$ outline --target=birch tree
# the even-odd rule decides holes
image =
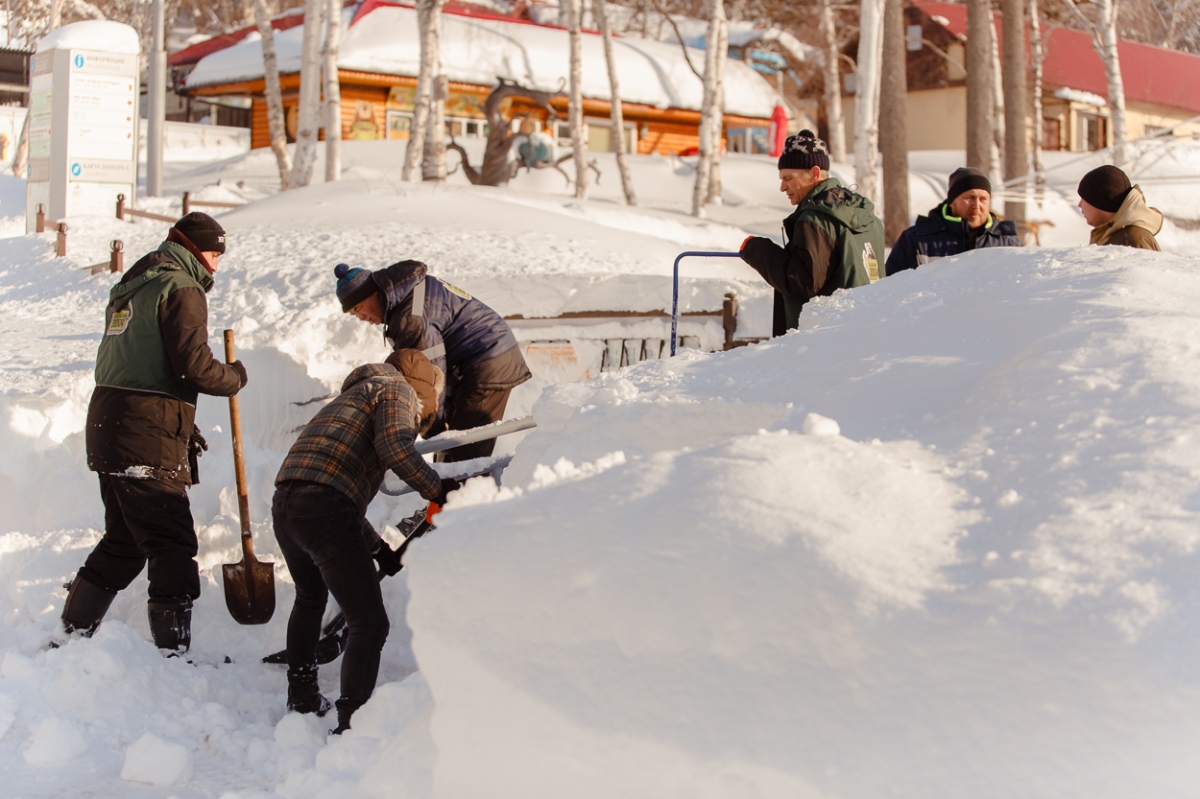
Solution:
[[[320,93],[321,87],[320,40],[323,11],[328,5],[327,0],[306,0],[302,40],[300,86],[295,159],[289,184],[292,188],[310,185],[315,164],[320,121]]]
[[[602,35],[607,68],[610,84],[611,111],[610,116],[617,145],[616,150],[616,160],[626,201],[630,205],[637,205],[637,200],[626,155],[626,142],[621,95],[617,70],[613,52],[612,39],[604,0],[594,0],[593,13]]]
[[[828,146],[831,159],[836,162],[844,163],[846,159],[846,145],[841,97],[840,54],[835,14],[831,0],[821,0],[820,13],[820,30],[823,37],[825,62],[823,66],[824,78],[824,88],[828,134]]]
[[[1118,12],[1117,0],[1094,0],[1097,16],[1094,22],[1084,15],[1074,0],[1063,0],[1091,33],[1094,47],[1104,64],[1108,93],[1108,103],[1114,143],[1113,162],[1118,167],[1123,166],[1128,159],[1125,96],[1119,58],[1116,24]]]
[[[879,200],[877,167],[879,130],[878,118],[881,76],[884,1],[880,0],[861,0],[860,28],[856,74],[855,123],[855,169],[858,192],[875,203]]]
[[[994,187],[1002,186],[1004,179],[1005,125],[1004,94],[998,38],[992,16],[989,13],[989,22],[987,29],[989,36],[990,68],[992,108],[991,114],[992,126],[992,138],[989,150],[988,175]],[[997,198],[993,195],[993,206]]]
[[[280,177],[280,188],[285,191],[289,186],[291,167],[291,159],[287,147],[286,132],[279,72],[273,29],[265,0],[254,0],[253,9],[256,25],[259,33],[264,64],[265,94],[270,145],[275,156]]]
[[[330,182],[339,180],[341,171],[341,148],[342,132],[340,87],[338,69],[338,59],[342,0],[328,0],[326,35],[323,60],[325,107],[325,136],[326,148],[325,181]]]
[[[1004,174],[1005,182],[1018,181],[1007,189],[1008,194],[1019,193],[1023,198],[1026,192],[1025,178],[1028,172],[1026,115],[1027,111],[1026,89],[1027,81],[1025,38],[1025,0],[1003,0],[1004,61],[1003,86],[1005,114],[1005,143]],[[1013,200],[1005,197],[1005,216],[1016,224],[1019,232],[1025,233],[1025,199]],[[1034,117],[1035,125],[1041,120],[1039,114]]]
[[[989,27],[993,24],[988,0],[967,0],[966,86],[967,90],[967,166],[987,171],[990,164],[990,151],[993,143],[992,126],[993,103],[992,99],[991,56]]]
[[[582,0],[561,0],[569,4],[568,18],[569,46],[569,124],[575,170],[575,198],[586,199],[588,191],[588,181],[586,157],[584,149],[584,125],[582,101],[582,44],[580,31]]]
[[[445,0],[418,0],[416,5],[420,46],[420,62],[408,143],[402,177],[405,182],[414,182],[424,154],[426,133],[432,98],[434,78],[439,71],[440,49],[438,22]]]
[[[1045,53],[1040,21],[1040,12],[1038,0],[1029,0],[1030,27],[1032,58],[1032,103],[1033,125],[1031,140],[1033,169],[1040,202],[1040,192],[1045,183],[1043,156],[1043,65]]]
[[[423,151],[422,174],[423,180],[441,182],[447,178],[446,158],[446,137],[445,102],[448,96],[448,78],[443,74],[439,74],[433,79],[429,113],[427,119]]]
[[[712,146],[709,154],[710,166],[706,202],[710,204],[723,204],[723,197],[721,171],[725,103],[724,68],[728,51],[728,40],[729,26],[728,21],[722,12],[718,40],[715,45],[715,58],[714,120],[712,132]]]
[[[880,147],[882,152],[885,243],[891,246],[909,225],[909,204],[907,142],[907,114],[906,35],[903,9],[905,0],[885,0],[881,97],[880,102]]]
[[[718,101],[718,60],[721,56],[716,45],[720,42],[720,32],[724,19],[724,0],[709,0],[709,23],[706,38],[701,120],[699,129],[698,157],[693,196],[693,216],[704,217],[707,203],[711,173],[714,137],[719,147],[719,132],[722,121]]]

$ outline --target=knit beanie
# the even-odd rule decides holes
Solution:
[[[417,395],[420,405],[420,433],[424,433],[430,426],[438,413],[440,397],[444,388],[444,374],[418,349],[401,349],[393,352],[385,359],[385,363],[394,367],[402,375]]]
[[[797,169],[807,170],[815,166],[827,171],[831,165],[826,146],[812,131],[806,129],[788,137],[778,161],[778,170]]]
[[[1105,165],[1088,172],[1082,179],[1078,188],[1078,195],[1088,203],[1096,208],[1113,214],[1118,211],[1131,189],[1130,180],[1122,170],[1112,165]]]
[[[959,196],[967,191],[981,189],[991,194],[992,188],[989,178],[983,171],[976,168],[962,167],[953,172],[950,176],[947,203],[952,203]]]
[[[213,217],[201,212],[191,212],[177,221],[173,228],[189,240],[200,252],[216,252],[222,254],[226,252],[226,240],[225,231]]]
[[[336,292],[344,312],[348,312],[357,305],[377,292],[378,288],[369,270],[358,268],[352,268],[344,263],[339,263],[335,268],[334,273],[338,280],[336,286]]]

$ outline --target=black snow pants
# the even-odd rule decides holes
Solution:
[[[345,721],[372,696],[378,674],[381,652],[389,631],[389,622],[380,591],[376,569],[363,534],[363,514],[346,495],[330,486],[292,479],[276,486],[272,509],[276,538],[296,586],[296,597],[287,628],[287,653],[289,670],[314,665],[328,593],[333,593],[347,620],[348,636],[341,669],[341,697],[336,701],[339,722]]]
[[[148,564],[149,597],[153,599],[173,598],[185,595],[194,600],[201,595],[196,557],[198,545],[185,482],[156,479],[145,480],[99,474],[101,496],[105,507],[105,533],[79,570],[79,576],[96,586],[115,593],[125,589]]]

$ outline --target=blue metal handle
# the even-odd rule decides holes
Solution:
[[[670,356],[674,357],[676,353],[678,314],[679,275],[679,264],[682,259],[689,256],[704,257],[741,257],[741,252],[713,251],[687,251],[679,254],[674,262],[673,275],[673,289]]]

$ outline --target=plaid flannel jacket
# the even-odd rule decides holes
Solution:
[[[289,451],[276,478],[275,484],[288,480],[301,480],[330,486],[344,493],[364,511],[380,487],[386,470],[391,470],[429,501],[440,494],[440,477],[415,450],[413,443],[419,417],[419,402],[414,391],[392,366],[385,364],[366,364],[355,369],[345,380],[340,394],[309,422]]]

